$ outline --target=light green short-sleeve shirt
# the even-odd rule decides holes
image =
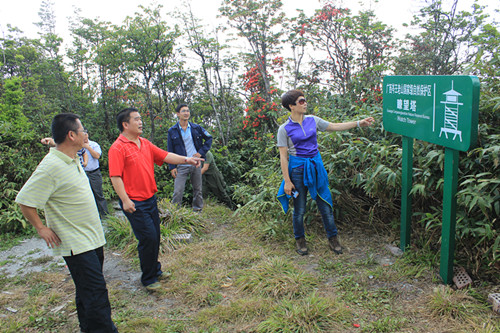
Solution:
[[[94,197],[92,193],[88,179],[78,159],[73,159],[53,147],[44,158],[18,194],[15,201],[26,206],[45,210],[46,225],[56,233],[61,240],[61,245],[53,249],[54,255],[68,256],[83,253],[100,247],[105,244],[105,240],[102,225],[98,213]]]

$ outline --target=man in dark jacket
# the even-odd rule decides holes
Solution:
[[[177,154],[189,157],[205,158],[206,153],[209,151],[212,143],[212,136],[204,129],[199,125],[189,122],[190,114],[189,107],[185,104],[179,104],[176,110],[179,121],[168,130],[168,151]],[[172,202],[179,205],[182,203],[186,180],[190,177],[193,190],[193,199],[192,206],[194,211],[201,211],[203,207],[202,186],[202,180],[201,169],[192,165],[186,164],[174,165],[169,163],[169,168],[175,180]]]

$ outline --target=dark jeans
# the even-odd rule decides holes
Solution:
[[[293,199],[294,208],[293,217],[293,224],[294,234],[296,239],[304,237],[305,233],[303,219],[305,212],[308,189],[304,184],[303,178],[304,168],[296,168],[292,170],[291,176],[291,180],[299,194],[296,198]],[[326,233],[328,238],[337,235],[337,228],[334,221],[333,208],[326,202],[318,196],[316,202],[321,215]]]
[[[102,175],[99,169],[92,171],[86,172],[96,203],[101,219],[105,217],[105,216],[109,214],[106,199],[104,198],[102,186]]]
[[[138,241],[138,252],[142,274],[141,281],[144,286],[157,282],[158,278],[162,273],[161,268],[161,264],[158,260],[160,239],[160,220],[156,195],[144,201],[134,201],[136,211],[133,213],[124,212],[128,219],[135,235]],[[123,205],[120,199],[120,205],[123,209]]]
[[[118,332],[111,318],[111,308],[108,296],[108,293],[102,269],[104,260],[103,248],[101,247],[96,249],[76,255],[68,256],[63,257],[72,276],[76,290],[76,306],[81,332]]]

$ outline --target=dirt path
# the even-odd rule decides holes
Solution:
[[[46,242],[36,236],[25,240],[8,250],[0,251],[0,263],[4,263],[0,268],[0,274],[9,278],[16,277],[20,277],[30,273],[39,272],[69,272],[62,257],[52,255],[52,250],[47,247]],[[105,250],[104,272],[106,280],[118,282],[118,286],[129,289],[137,289],[141,287],[139,282],[140,276],[140,272],[132,268],[129,262],[123,259],[121,254]]]

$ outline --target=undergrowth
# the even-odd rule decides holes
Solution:
[[[495,290],[495,286],[474,284],[465,290],[455,290],[440,283],[435,268],[437,254],[429,247],[408,250],[400,257],[393,256],[385,247],[391,238],[368,227],[360,228],[340,225],[340,237],[345,250],[343,255],[334,255],[329,249],[317,216],[313,216],[309,225],[307,237],[311,253],[308,257],[295,254],[290,221],[283,221],[282,232],[288,237],[281,240],[263,237],[258,230],[259,220],[251,220],[209,201],[201,214],[180,210],[171,210],[175,217],[168,218],[171,208],[166,201],[161,206],[165,213],[162,228],[182,226],[178,231],[189,230],[193,232],[192,242],[177,243],[159,256],[162,264],[172,275],[159,292],[149,295],[136,280],[136,287],[123,287],[119,281],[107,279],[113,319],[120,332],[408,332],[435,333],[444,331],[497,333],[500,329],[500,323],[487,301],[487,294]],[[2,278],[1,283],[3,291],[0,295],[0,332],[52,332],[73,331],[78,327],[74,303],[74,287],[70,277],[59,267],[55,267],[53,272],[32,274],[25,277]],[[122,251],[135,248],[135,239],[128,229],[128,224],[118,219],[108,221],[107,240],[113,240],[112,251]],[[132,256],[121,256],[130,262],[137,255],[134,250]],[[15,309],[17,313],[8,312],[7,308]]]

